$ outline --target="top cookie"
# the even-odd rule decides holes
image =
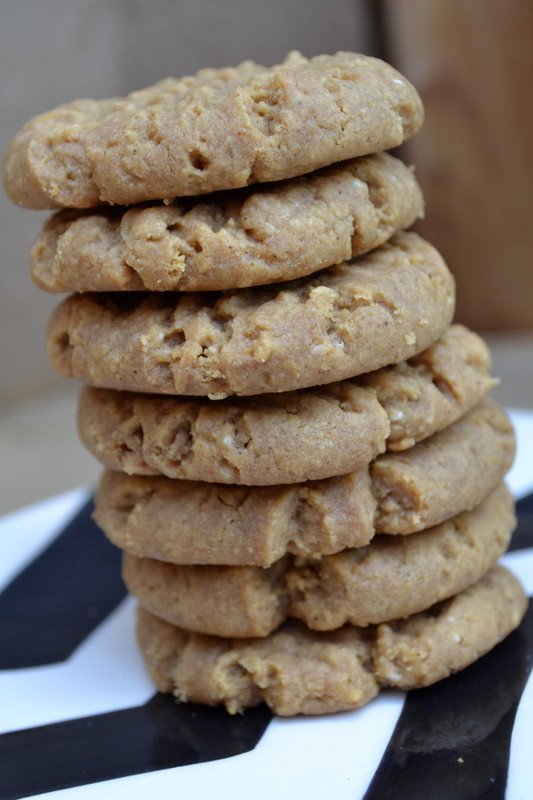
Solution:
[[[127,205],[154,199],[168,199],[293,177],[350,158],[395,147],[418,130],[423,120],[422,102],[412,85],[388,64],[372,57],[345,52],[307,58],[293,51],[281,65],[268,69],[248,61],[235,68],[202,70],[194,76],[177,79],[170,78],[120,99],[76,101],[35,117],[26,124],[10,143],[4,159],[4,186],[14,203],[30,208],[93,207],[105,202]]]

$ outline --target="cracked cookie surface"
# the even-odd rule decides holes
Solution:
[[[94,207],[104,202],[127,205],[154,199],[169,200],[179,196],[200,194],[293,177],[342,160],[395,147],[416,132],[422,124],[423,110],[420,98],[409,82],[388,64],[368,56],[345,52],[308,59],[293,51],[281,65],[268,69],[248,61],[234,68],[207,69],[181,79],[169,78],[125,97],[105,100],[77,100],[31,119],[12,140],[4,157],[4,185],[11,199],[22,206],[37,208]]]
[[[298,278],[371,250],[388,240],[395,233],[410,226],[423,212],[422,194],[412,171],[392,156],[382,153],[349,161],[290,181],[258,185],[250,189],[219,193],[187,201],[181,198],[170,205],[142,205],[127,209],[100,208],[91,214],[66,210],[53,215],[45,224],[31,251],[32,278],[41,289],[58,292],[113,291],[180,291],[233,289]]]
[[[289,617],[300,619],[312,630],[335,630],[347,623],[364,627],[417,613],[467,588],[482,577],[505,551],[516,523],[513,498],[502,484],[491,493],[474,509],[420,532],[405,536],[378,535],[368,545],[315,559],[285,557],[269,568],[229,566],[183,566],[124,553],[123,574],[126,586],[142,607],[166,621],[188,630],[212,635],[236,637],[264,637]]]
[[[519,625],[527,607],[527,598],[517,579],[505,568],[497,566],[470,588],[420,614],[363,629],[349,625],[332,632],[315,632],[298,622],[288,622],[262,639],[235,639],[192,633],[163,621],[140,607],[137,630],[140,647],[153,681],[160,691],[175,694],[179,700],[224,706],[232,714],[265,701],[275,713],[284,716],[328,713],[360,707],[374,698],[383,686],[396,686],[406,690],[430,685],[467,666],[489,651]]]
[[[116,545],[139,556],[144,555],[181,564],[269,565],[287,552],[313,557],[367,544],[376,533],[410,534],[438,523],[478,504],[501,480],[511,465],[515,450],[514,432],[506,413],[487,398],[453,425],[401,453],[388,452],[377,457],[367,468],[344,475],[300,484],[249,487],[170,479],[165,477],[129,476],[118,472],[104,471],[96,497],[96,522]]]
[[[491,355],[481,337],[459,325],[452,325],[435,344],[412,359],[354,379],[305,390],[218,401],[125,392],[85,386],[80,393],[78,405],[78,431],[85,446],[104,466],[130,474],[167,476],[171,478],[251,485],[271,485],[321,479],[361,469],[384,450],[404,450],[457,420],[481,400],[497,382],[491,376]]]
[[[450,272],[437,250],[415,233],[401,233],[371,253],[295,281],[222,293],[182,293],[109,293],[74,295],[64,300],[51,316],[48,332],[48,352],[53,365],[62,374],[96,386],[153,393],[197,395],[218,399],[234,394],[247,395],[286,391],[325,384],[371,371],[412,357],[434,343],[450,325],[455,305],[455,285]]]

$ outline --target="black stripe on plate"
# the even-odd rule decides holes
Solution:
[[[32,563],[16,576],[0,595],[0,669],[14,669],[40,666],[64,661],[105,618],[114,610],[127,593],[121,579],[121,552],[108,541],[91,518],[93,503],[91,499],[77,513],[63,531]]]
[[[51,791],[174,767],[227,758],[253,749],[262,736],[272,716],[270,711],[263,705],[231,717],[224,709],[177,703],[171,695],[157,694],[143,706],[7,733],[0,737],[0,797],[4,800],[12,800]]]
[[[502,800],[505,796],[513,724],[520,699],[531,670],[533,659],[533,610],[531,604],[520,627],[488,654],[466,669],[430,687],[408,692],[402,712],[378,769],[363,800],[382,800],[389,797],[399,800]],[[518,525],[512,541],[514,550],[533,547],[533,494],[517,502]]]
[[[508,551],[518,550],[533,547],[533,492],[517,501],[516,505],[517,519],[517,526],[513,534],[511,542]]]

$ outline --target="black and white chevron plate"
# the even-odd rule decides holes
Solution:
[[[528,681],[533,660],[533,610],[529,611],[521,627],[478,663],[435,686],[409,693],[389,691],[361,710],[316,718],[277,719],[264,706],[232,718],[222,710],[175,703],[174,699],[156,693],[146,674],[133,637],[133,601],[125,595],[120,578],[119,551],[110,546],[91,520],[90,492],[81,489],[0,519],[0,800],[33,797],[67,800],[163,800],[216,798],[220,800],[282,800],[289,798],[352,800],[530,800],[533,796],[533,680]],[[519,524],[509,553],[502,560],[519,576],[531,597],[533,587],[533,412],[511,412],[518,433],[519,453],[508,481],[518,500]]]

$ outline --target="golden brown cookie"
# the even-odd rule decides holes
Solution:
[[[312,632],[299,622],[287,623],[268,636],[260,639],[232,639],[187,632],[139,609],[138,624],[139,644],[152,679],[161,692],[174,693],[180,701],[224,706],[232,714],[265,701],[277,715],[322,714],[359,707],[370,701],[385,686],[398,686],[406,690],[429,685],[467,666],[489,651],[519,625],[527,607],[527,599],[517,579],[503,567],[496,567],[479,582],[464,592],[430,610],[403,620],[362,629],[348,625],[334,632]]]
[[[337,552],[347,547],[357,547],[368,543],[374,534],[375,501],[371,491],[368,470],[361,470],[347,475],[306,484],[252,488],[176,480],[160,477],[127,476],[118,472],[104,471],[96,495],[95,520],[113,543],[137,556],[146,556],[184,564],[270,565],[288,552],[315,555]]]
[[[447,517],[476,506],[490,489],[497,485],[512,465],[516,447],[514,432],[507,413],[489,398],[485,398],[469,412],[448,427],[403,452],[388,452],[375,459],[370,466],[373,493],[377,501],[376,530],[380,532],[403,534],[428,527]]]
[[[290,564],[287,557],[268,567],[181,566],[153,559],[136,557],[124,552],[122,575],[126,586],[142,607],[164,620],[187,630],[220,636],[239,637],[262,637],[268,635],[288,617],[289,597],[285,583],[287,570]]]
[[[305,390],[216,401],[125,392],[84,386],[78,402],[78,429],[85,446],[104,466],[130,474],[145,475],[162,474],[172,478],[250,485],[270,485],[319,479],[358,470],[386,449],[401,450],[454,422],[484,397],[496,382],[490,375],[491,365],[490,352],[481,338],[459,325],[452,325],[435,344],[412,359],[354,379]]]
[[[95,519],[112,542],[135,555],[151,557],[180,564],[269,565],[287,552],[312,557],[334,553],[348,547],[361,547],[370,541],[375,532],[405,534],[424,529],[477,505],[502,479],[512,463],[515,445],[513,430],[505,412],[487,398],[455,424],[401,454],[385,453],[373,461],[369,467],[346,475],[300,484],[251,487],[168,479],[160,476],[128,476],[119,472],[104,471],[96,496]]]
[[[220,294],[126,293],[73,295],[62,302],[53,314],[49,325],[48,350],[53,365],[61,374],[78,378],[87,383],[106,388],[172,394],[200,395],[218,399],[232,394],[247,395],[285,391],[324,384],[363,373],[412,357],[437,340],[451,323],[455,299],[453,278],[437,250],[414,233],[400,233],[387,243],[360,258],[285,284],[248,288]]]
[[[128,205],[148,200],[200,194],[297,176],[335,162],[395,147],[418,130],[424,117],[420,98],[409,82],[385,62],[363,55],[344,53],[307,59],[295,51],[279,66],[268,69],[247,61],[235,68],[201,70],[197,75],[179,79],[169,78],[124,98],[104,100],[79,100],[32,118],[12,140],[4,158],[4,185],[13,202],[32,208],[93,207],[105,202]]]
[[[80,392],[78,407],[78,429],[82,440],[90,452],[107,467],[138,475],[165,475],[172,478],[249,485],[271,485],[300,482],[343,474],[362,468],[384,450],[389,428],[388,419],[373,390],[345,381],[318,389],[215,401],[133,393],[87,387]]]
[[[375,666],[378,679],[382,684],[394,686],[407,690],[432,684],[463,668],[476,660],[505,638],[520,622],[527,608],[528,600],[518,580],[507,570],[501,566],[495,566],[479,583],[428,613],[423,613],[409,618],[378,626],[375,653]]]
[[[358,383],[374,390],[389,419],[390,431],[387,440],[387,450],[404,450],[454,422],[483,398],[499,382],[491,376],[492,361],[490,352],[485,342],[473,332],[458,324],[453,324],[436,343],[410,359],[360,377]]]
[[[311,629],[324,631],[337,629],[348,623],[362,627],[408,616],[421,611],[465,589],[480,579],[506,550],[515,525],[514,500],[503,484],[475,509],[426,530],[403,537],[379,535],[366,547],[351,549],[318,559],[284,558],[269,568],[229,566],[183,566],[124,553],[123,576],[127,587],[143,608],[168,622],[191,631],[226,637],[265,637],[289,617],[299,618]]]
[[[423,214],[422,194],[411,170],[389,154],[379,153],[339,164],[289,181],[211,195],[189,201],[181,198],[170,205],[144,205],[126,209],[101,208],[91,214],[67,210],[55,214],[46,222],[31,251],[32,276],[39,287],[49,291],[118,291],[223,290],[277,282],[300,277],[376,248]]]
[[[351,549],[316,560],[296,558],[294,565],[286,574],[285,587],[290,600],[289,615],[300,619],[313,629],[330,630],[347,623],[363,626],[406,617],[462,591],[480,579],[506,550],[516,523],[513,497],[505,485],[501,483],[472,510],[463,512],[426,530],[404,536],[378,535],[365,548]]]
[[[236,713],[265,701],[275,713],[284,716],[300,714],[323,714],[363,706],[378,694],[379,687],[371,670],[373,649],[358,629],[348,627],[331,633],[316,633],[295,622],[287,624],[264,639],[234,640],[191,633],[165,622],[139,608],[138,623],[138,636],[140,648],[153,681],[161,692],[174,694],[181,702],[193,702],[215,706],[224,705],[230,714]]]

